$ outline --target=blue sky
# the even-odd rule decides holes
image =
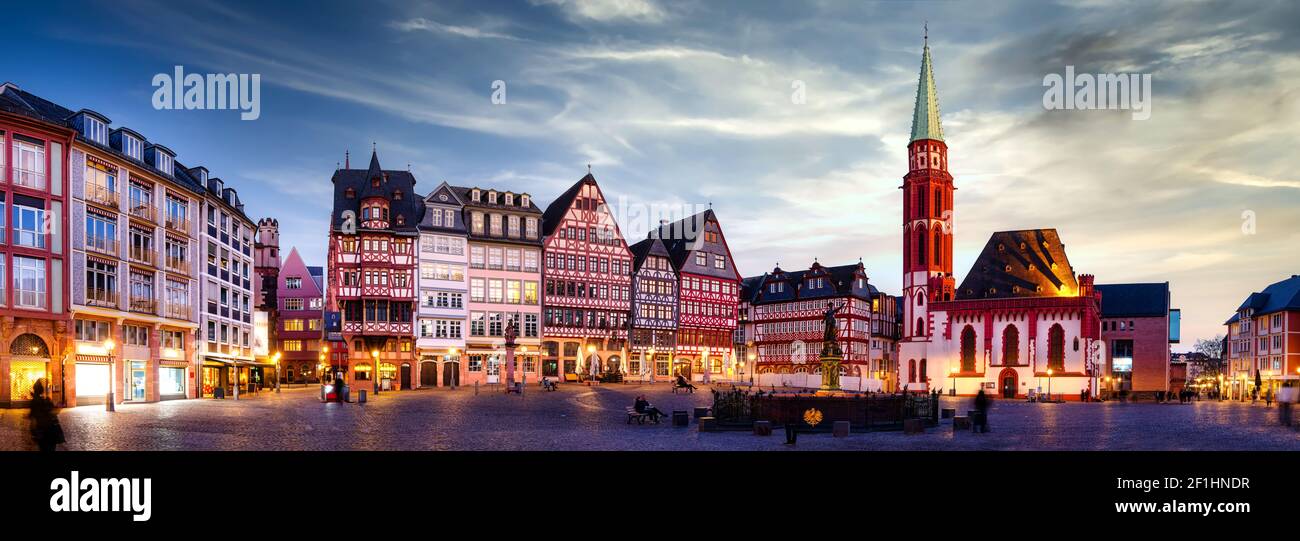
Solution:
[[[426,191],[442,181],[531,192],[542,206],[591,168],[610,198],[637,204],[714,205],[744,275],[762,274],[779,262],[787,268],[864,260],[874,284],[897,294],[900,286],[900,184],[920,56],[922,22],[928,20],[940,102],[956,183],[956,272],[959,282],[993,230],[1057,227],[1076,271],[1097,274],[1099,282],[1170,281],[1184,320],[1184,351],[1196,339],[1222,333],[1221,323],[1247,294],[1300,271],[1300,181],[1293,149],[1299,127],[1300,7],[1282,2],[999,2],[664,2],[657,0],[533,0],[429,3],[229,2],[20,3],[6,9],[0,78],[73,109],[91,108],[175,150],[185,165],[203,165],[238,189],[252,217],[277,216],[285,249],[297,245],[308,264],[323,264],[331,173],[347,149],[363,165],[374,141],[386,169],[411,168]],[[151,78],[179,64],[189,72],[261,73],[261,119],[244,122],[232,111],[157,111],[150,106]],[[1124,111],[1045,111],[1042,78],[1069,64],[1084,72],[1153,74],[1152,119],[1136,122]],[[490,103],[494,80],[507,82],[506,104]],[[806,103],[791,103],[792,81],[804,82]],[[1255,234],[1242,234],[1243,210],[1256,215]]]

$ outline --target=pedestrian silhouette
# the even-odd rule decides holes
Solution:
[[[65,437],[57,416],[57,412],[52,401],[45,396],[45,387],[44,378],[40,378],[32,386],[32,399],[29,405],[30,430],[33,441],[41,452],[50,452],[55,451],[58,444],[65,443]]]

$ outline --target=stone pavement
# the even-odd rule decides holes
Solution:
[[[530,385],[523,397],[469,387],[382,393],[365,404],[320,403],[317,386],[286,389],[279,395],[269,391],[241,400],[187,400],[119,406],[116,413],[106,413],[101,405],[64,409],[60,416],[72,450],[796,450],[1300,450],[1300,433],[1278,425],[1276,406],[1204,401],[1188,405],[1139,403],[1041,404],[995,401],[990,417],[990,434],[953,433],[948,422],[921,435],[906,436],[900,432],[855,433],[846,438],[832,438],[830,434],[801,435],[797,448],[785,446],[780,432],[761,438],[746,432],[698,433],[695,426],[674,429],[668,420],[659,425],[626,425],[624,409],[640,393],[662,410],[687,410],[712,403],[707,385],[694,395],[672,395],[668,384],[586,386],[569,384],[551,393]],[[0,450],[32,449],[26,430],[25,410],[0,410]],[[943,397],[944,407],[971,408],[970,399]]]

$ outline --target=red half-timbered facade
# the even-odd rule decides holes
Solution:
[[[628,313],[630,308],[632,256],[594,176],[588,173],[548,206],[543,217],[545,267],[544,272],[543,344],[544,364],[557,359],[564,374],[581,374],[586,377],[622,378],[627,372]]]
[[[779,267],[752,282],[749,320],[755,356],[756,383],[760,385],[795,387],[819,387],[821,383],[819,357],[823,347],[824,314],[829,304],[837,309],[838,341],[843,353],[840,383],[845,390],[886,390],[896,353],[897,329],[895,299],[871,285],[862,263],[826,268],[816,261],[808,270],[786,272]]]
[[[416,243],[419,237],[417,227],[424,211],[423,199],[415,193],[415,177],[408,171],[381,170],[376,153],[372,153],[369,167],[364,170],[340,169],[332,176],[335,192],[328,260],[327,305],[341,312],[342,341],[329,344],[331,371],[343,371],[349,384],[386,389],[410,388],[409,374],[414,360],[414,304],[416,300],[415,272],[417,268]]]
[[[682,375],[697,381],[734,378],[736,367],[733,348],[733,335],[736,330],[741,279],[715,213],[710,209],[676,222],[661,225],[655,234],[667,246],[678,276],[678,325],[672,370],[674,375]]]

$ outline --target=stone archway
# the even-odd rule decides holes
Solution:
[[[1014,399],[1018,393],[1019,383],[1018,378],[1018,374],[1015,369],[1007,367],[1003,369],[999,374],[998,378],[999,392],[999,396],[1006,399]]]
[[[47,341],[36,334],[28,332],[18,335],[9,345],[9,390],[10,404],[30,402],[32,395],[32,387],[38,379],[46,379],[46,390],[50,389],[49,373],[50,351]]]

